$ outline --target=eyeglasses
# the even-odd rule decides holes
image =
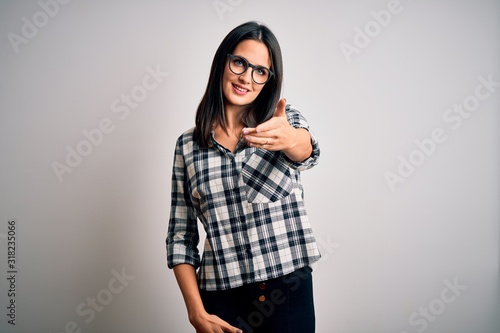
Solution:
[[[257,84],[261,85],[267,83],[271,78],[275,74],[271,70],[263,66],[258,66],[251,64],[243,57],[231,54],[228,54],[229,60],[229,68],[231,72],[237,75],[240,75],[246,72],[249,67],[253,68],[252,69],[252,80]]]

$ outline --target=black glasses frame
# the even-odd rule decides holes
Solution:
[[[248,62],[248,60],[241,56],[231,54],[227,54],[227,55],[230,59],[229,66],[229,70],[236,75],[241,75],[245,73],[248,69],[251,66],[252,70],[251,76],[253,81],[257,84],[262,85],[266,83],[271,79],[274,74],[270,69],[264,66],[257,66],[252,64]],[[257,82],[254,78],[254,71],[257,69],[264,69],[268,71],[269,72],[269,76],[266,81],[261,83]],[[240,73],[235,72],[231,67],[230,63],[234,58],[238,58],[242,60],[245,66],[243,71]]]

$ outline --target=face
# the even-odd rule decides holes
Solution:
[[[223,75],[222,84],[223,93],[225,98],[225,106],[226,110],[237,109],[254,101],[265,85],[255,83],[252,79],[252,69],[250,66],[243,74],[237,75],[232,72],[229,68],[229,59],[228,57]],[[268,48],[264,43],[254,40],[244,40],[237,45],[232,54],[243,57],[251,64],[258,66],[264,66],[270,69],[271,63]]]

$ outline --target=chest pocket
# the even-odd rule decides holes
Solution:
[[[262,149],[257,149],[243,162],[241,171],[247,195],[248,202],[253,203],[267,203],[277,201],[289,195],[293,189],[293,184],[290,172],[289,167],[280,156],[281,152],[274,152]]]

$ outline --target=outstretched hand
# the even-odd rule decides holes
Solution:
[[[244,138],[249,146],[263,148],[268,150],[277,151],[289,149],[294,147],[297,135],[296,129],[289,124],[285,111],[286,105],[286,99],[281,99],[278,103],[275,113],[272,118],[254,128],[244,128],[242,133]]]

